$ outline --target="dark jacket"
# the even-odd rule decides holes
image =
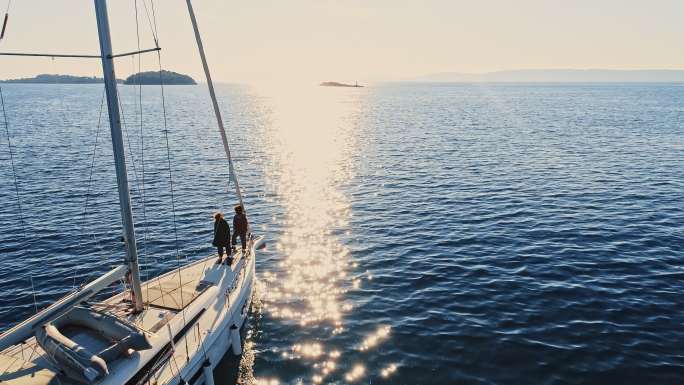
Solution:
[[[231,243],[230,242],[230,227],[225,219],[221,218],[220,220],[215,221],[214,226],[214,237],[212,245],[217,247],[221,246],[226,247],[230,247]]]
[[[245,214],[238,214],[236,213],[233,218],[233,225],[235,233],[241,234],[245,234],[247,232],[248,224],[247,219]]]

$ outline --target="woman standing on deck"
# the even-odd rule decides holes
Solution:
[[[218,259],[217,263],[221,263],[223,256],[224,252],[224,248],[228,250],[231,246],[230,235],[230,228],[227,222],[223,217],[222,213],[219,212],[214,215],[215,222],[214,225],[214,238],[212,244],[213,246],[217,247],[219,259]]]
[[[235,209],[235,214],[233,220],[234,233],[232,237],[233,249],[235,249],[236,239],[239,235],[241,241],[242,251],[244,252],[246,248],[246,239],[248,227],[247,219],[242,206],[237,204],[234,209]]]

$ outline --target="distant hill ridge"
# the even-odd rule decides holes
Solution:
[[[431,74],[412,79],[412,81],[433,82],[684,82],[684,70],[617,70],[595,69],[534,69],[532,70],[516,70],[498,71],[479,74],[450,72]]]
[[[1,80],[2,83],[13,83],[36,84],[88,84],[103,83],[103,78],[95,77],[49,74],[40,74],[30,78],[24,78]],[[121,83],[121,80],[117,81]]]

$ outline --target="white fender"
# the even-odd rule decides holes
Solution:
[[[203,365],[203,372],[205,380],[205,385],[215,385],[213,376],[213,372],[211,363],[207,360]]]
[[[232,351],[234,355],[241,355],[242,353],[241,341],[240,332],[238,326],[234,323],[230,328],[230,334]]]

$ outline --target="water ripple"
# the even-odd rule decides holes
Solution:
[[[444,85],[388,84],[362,89],[265,90],[226,85],[219,87],[252,223],[270,239],[258,262],[259,292],[238,374],[219,376],[218,383],[268,384],[365,383],[450,384],[673,384],[684,380],[683,246],[684,239],[684,133],[680,124],[684,88],[674,85]],[[6,94],[26,219],[26,238],[18,222],[4,135],[0,149],[0,251],[3,306],[0,310],[0,325],[4,328],[33,313],[31,276],[36,284],[38,307],[43,307],[78,283],[97,276],[123,258],[109,135],[101,135],[86,216],[83,212],[101,90],[99,86],[6,86]],[[211,212],[229,209],[234,202],[226,186],[227,175],[205,91],[200,87],[168,88],[168,102],[180,255],[193,260],[211,251]],[[176,260],[164,142],[161,127],[158,89],[144,87],[146,224],[142,220],[140,127],[128,127],[132,165],[131,180],[144,275],[172,269]],[[121,87],[127,122],[138,122],[135,89]]]

